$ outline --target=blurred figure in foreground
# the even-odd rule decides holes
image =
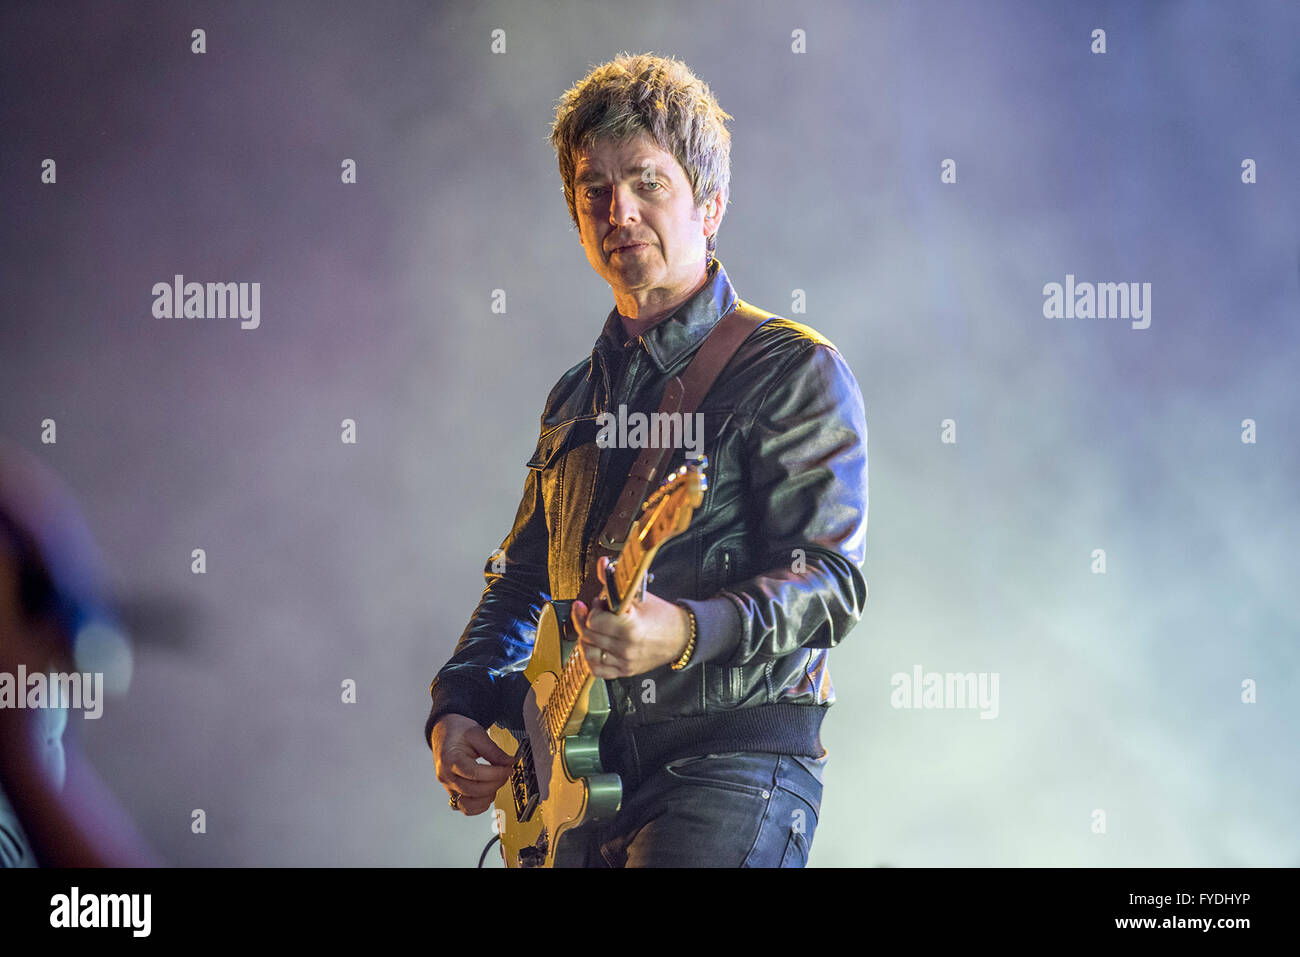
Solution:
[[[15,707],[14,696],[28,693],[18,675],[85,672],[90,669],[78,666],[78,639],[92,630],[116,627],[102,595],[102,578],[92,537],[68,488],[47,467],[15,446],[0,440],[0,681],[8,686],[9,696],[0,699],[0,866],[91,867],[155,866],[160,863],[83,756],[73,734],[63,739],[69,716],[66,707]]]

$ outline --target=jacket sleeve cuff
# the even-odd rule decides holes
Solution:
[[[733,601],[724,595],[705,600],[678,599],[676,603],[693,613],[696,623],[696,645],[695,650],[683,671],[688,671],[706,662],[718,664],[729,659],[740,644],[743,622],[739,610]]]
[[[425,725],[424,744],[431,748],[431,732],[437,721],[446,714],[459,714],[472,718],[485,728],[496,722],[495,708],[492,695],[484,690],[478,683],[468,680],[463,676],[444,675],[434,680],[430,690],[432,700],[431,709]]]

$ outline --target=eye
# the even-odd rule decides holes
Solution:
[[[657,187],[656,188],[656,192],[662,189],[662,184],[654,181],[649,181],[642,185]]]

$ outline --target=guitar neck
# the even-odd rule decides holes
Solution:
[[[574,708],[595,679],[581,645],[577,643],[566,662],[555,690],[545,709],[545,721],[554,741],[558,741],[573,712]],[[628,538],[614,566],[613,579],[614,583],[613,596],[608,585],[602,590],[602,596],[614,614],[623,614],[635,601],[651,562],[658,549],[657,545],[647,549],[642,543],[640,537],[633,535]]]
[[[623,614],[638,601],[648,570],[659,549],[668,539],[684,531],[695,508],[700,505],[707,482],[704,475],[708,460],[701,455],[696,462],[682,467],[668,478],[644,505],[642,512],[626,539],[601,594],[610,610],[616,615]],[[557,744],[572,718],[575,706],[584,696],[594,678],[580,644],[576,644],[544,709],[544,725],[552,736],[552,745]]]

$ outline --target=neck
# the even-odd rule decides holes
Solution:
[[[667,290],[657,289],[646,291],[644,301],[634,295],[616,296],[616,307],[619,313],[625,335],[628,340],[637,338],[668,317],[703,288],[709,277],[707,264],[694,283],[683,292],[669,294],[669,298],[655,297],[656,293],[664,294]]]

